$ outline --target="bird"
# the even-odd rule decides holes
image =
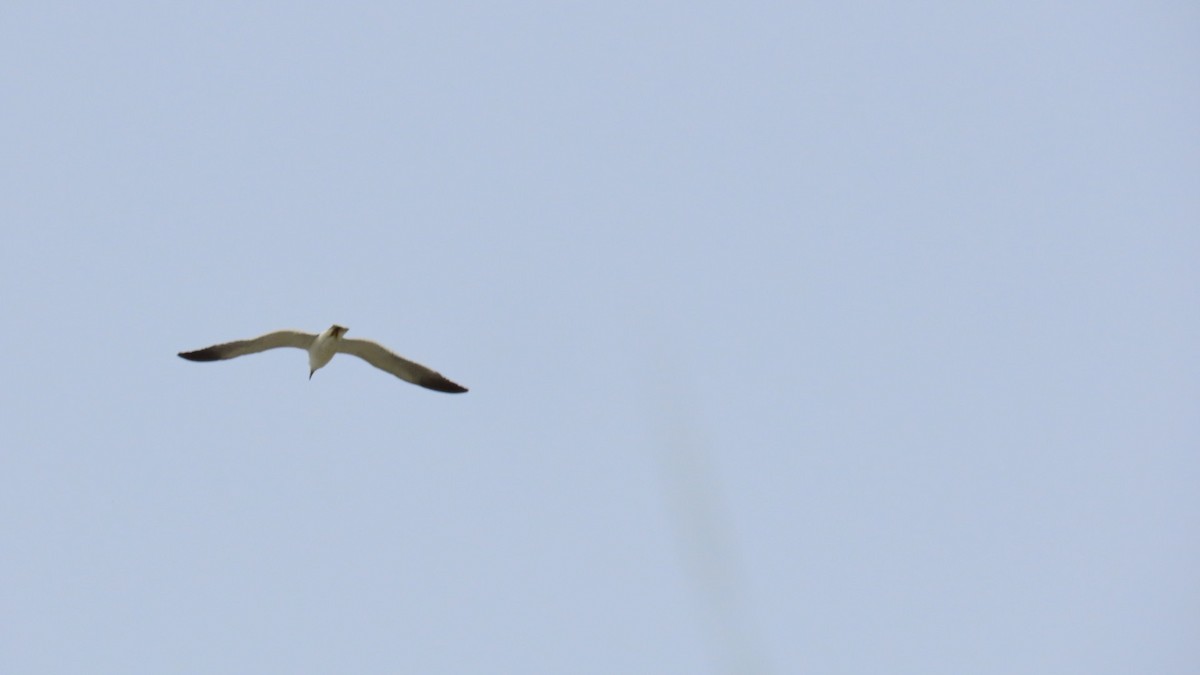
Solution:
[[[315,372],[329,363],[336,353],[345,353],[359,357],[375,367],[413,384],[436,391],[448,393],[465,393],[468,389],[449,380],[436,371],[402,357],[373,341],[343,338],[348,328],[335,324],[318,335],[295,330],[279,330],[250,339],[219,344],[197,350],[177,353],[180,357],[192,361],[203,362],[225,360],[282,347],[305,349],[309,353],[310,379]]]

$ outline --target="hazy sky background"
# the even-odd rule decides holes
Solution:
[[[0,671],[7,673],[1090,673],[1194,673],[1200,660],[1200,319],[1196,267],[1200,244],[1200,9],[1187,2],[776,3],[772,2],[246,3],[10,2],[0,5],[0,311]],[[316,331],[336,322],[439,370],[472,390],[458,397],[416,389],[345,356],[308,381],[305,354],[288,350],[215,365],[184,362],[175,353],[287,326]]]

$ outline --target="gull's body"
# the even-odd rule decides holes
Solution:
[[[327,365],[337,353],[346,353],[359,357],[376,367],[409,382],[432,390],[449,393],[464,393],[467,389],[449,380],[436,371],[403,358],[373,341],[342,338],[348,329],[336,324],[318,335],[292,330],[275,331],[255,338],[216,345],[195,351],[179,353],[180,357],[194,361],[213,361],[230,359],[275,348],[288,347],[303,349],[308,352],[310,368],[310,380],[315,371]]]

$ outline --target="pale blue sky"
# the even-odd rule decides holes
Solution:
[[[1196,265],[1200,241],[1200,10],[1184,2],[796,3],[69,3],[16,1],[0,7],[0,223],[0,355],[0,670],[6,673],[728,673],[1193,673],[1200,662],[1200,371]],[[284,327],[320,330],[337,321],[472,388],[463,397],[424,392],[343,356],[308,381],[304,354],[282,351],[222,364],[186,363],[174,353]]]

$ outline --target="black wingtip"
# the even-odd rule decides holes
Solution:
[[[420,386],[436,391],[447,393],[464,393],[469,390],[443,377],[426,378],[420,382]]]
[[[204,362],[220,360],[220,356],[218,356],[215,349],[211,348],[206,348],[200,350],[178,353],[179,357],[192,361],[200,362]]]

